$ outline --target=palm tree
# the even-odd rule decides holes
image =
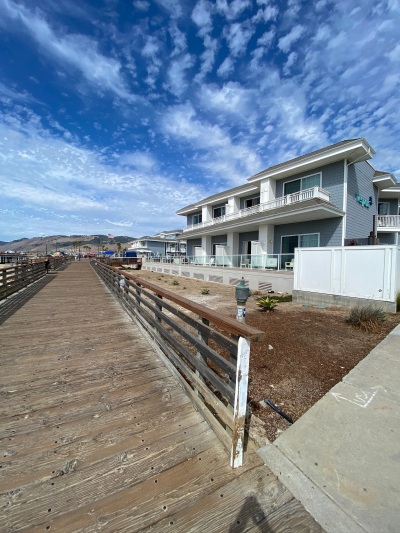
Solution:
[[[77,245],[79,246],[79,254],[80,252],[80,246],[82,241],[77,241]]]
[[[116,243],[118,251],[118,256],[120,256],[120,253],[122,246],[120,242],[118,242]]]

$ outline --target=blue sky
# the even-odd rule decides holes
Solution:
[[[205,196],[244,183],[247,177],[269,166],[347,138],[365,137],[378,153],[372,163],[379,169],[400,174],[400,0],[358,1],[241,0],[193,1],[166,0],[28,1],[0,0],[0,240],[51,234],[107,233],[136,236],[184,226],[184,219],[175,215],[176,210]]]

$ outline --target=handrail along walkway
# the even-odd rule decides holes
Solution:
[[[262,341],[265,333],[246,325],[169,291],[161,287],[102,263],[94,259],[91,263],[94,269],[120,301],[124,307],[156,349],[158,354],[188,394],[197,409],[202,413],[230,454],[230,463],[233,468],[243,465],[243,455],[248,382],[248,373],[251,341]],[[230,354],[229,361],[209,345],[210,340]],[[198,316],[192,317],[179,309],[183,308]],[[230,338],[218,331],[216,327],[231,335]],[[178,304],[178,308],[170,303]],[[193,334],[193,328],[197,333]]]
[[[46,275],[45,261],[40,260],[28,263],[24,263],[13,266],[0,269],[0,300],[4,299],[12,294],[33,283]],[[71,259],[67,256],[58,258],[50,259],[52,269],[56,270]]]

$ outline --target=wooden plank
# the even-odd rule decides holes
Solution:
[[[176,369],[174,365],[169,360],[160,348],[158,344],[154,342],[152,338],[148,334],[148,325],[142,322],[143,318],[133,316],[133,320],[137,321],[138,327],[143,327],[142,333],[147,336],[149,341],[153,346],[159,356],[164,362],[178,382],[186,392],[198,411],[200,412],[213,429],[219,439],[225,447],[228,452],[231,446],[231,441],[230,439],[218,421],[214,417],[202,400],[195,393],[187,382]],[[219,409],[221,416],[225,415],[227,420],[229,421],[230,413]],[[202,387],[200,380],[197,383],[198,387]],[[191,377],[194,379],[196,378],[195,374],[191,373]],[[201,390],[207,395],[205,388]],[[173,357],[173,353],[169,354]]]
[[[235,477],[237,471],[232,470],[226,463],[226,456],[221,447],[216,449],[211,448],[191,458],[189,469],[187,462],[181,463],[168,470],[149,477],[144,481],[117,494],[108,497],[100,502],[96,502],[36,527],[24,530],[28,533],[43,531],[43,526],[51,525],[51,530],[60,533],[70,533],[74,532],[87,533],[94,531],[101,523],[101,528],[106,531],[127,531],[131,533],[152,525],[178,511],[183,507],[198,501],[227,483]],[[256,454],[252,454],[246,466],[241,469],[243,473],[259,465]]]
[[[173,526],[173,532],[178,533],[198,532],[207,533],[221,532],[238,533],[245,532],[266,516],[293,499],[292,495],[266,467],[263,465],[246,472],[194,504],[187,507],[179,512],[172,514],[148,528],[143,528],[141,532],[163,533]]]
[[[234,391],[226,385],[212,369],[204,364],[195,357],[186,346],[185,346],[161,325],[146,311],[140,306],[131,300],[131,304],[135,305],[135,311],[150,325],[154,328],[181,354],[209,381],[218,389],[233,405],[234,397]]]
[[[100,269],[109,269],[126,278],[147,288],[169,300],[174,302],[200,316],[207,319],[211,322],[231,333],[256,341],[260,341],[264,339],[265,335],[264,333],[256,329],[241,323],[231,318],[206,308],[188,299],[171,292],[161,287],[126,273],[121,274],[116,268],[101,264]]]
[[[246,530],[249,533],[294,533],[325,533],[322,527],[315,520],[304,508],[301,503],[294,499],[293,499],[274,511],[250,529]]]
[[[46,522],[49,518],[48,509],[51,508],[51,516],[60,516],[72,508],[77,508],[121,491],[127,486],[142,482],[146,479],[150,472],[156,474],[181,462],[189,459],[209,448],[215,437],[212,431],[208,428],[205,421],[185,430],[157,440],[149,447],[146,443],[105,460],[92,464],[81,470],[72,471],[70,475],[66,475],[54,480],[54,487],[50,482],[21,487],[15,498],[10,499],[8,494],[0,496],[0,522],[10,528],[11,524],[15,530],[25,528],[34,524]]]

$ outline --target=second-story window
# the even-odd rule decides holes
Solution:
[[[249,199],[245,200],[244,204],[244,208],[247,208],[255,206],[260,204],[260,197],[256,197]]]
[[[222,216],[225,215],[225,206],[221,206],[223,207],[219,207],[213,208],[213,218],[217,218]]]
[[[199,214],[193,215],[193,225],[198,224],[202,222],[202,215],[201,213]]]
[[[321,187],[321,174],[320,173],[313,175],[309,176],[299,179],[287,182],[284,185],[284,196],[297,192],[311,188],[316,186]]]

